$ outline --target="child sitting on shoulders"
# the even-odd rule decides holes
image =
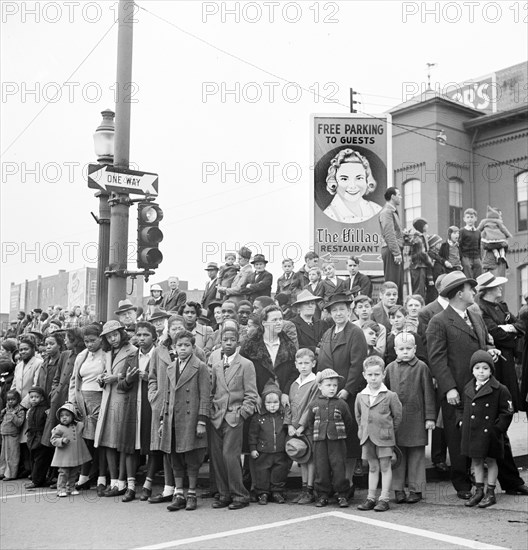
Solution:
[[[66,497],[69,495],[77,495],[80,493],[75,489],[75,485],[80,469],[81,465],[91,460],[91,456],[87,446],[82,436],[84,424],[78,420],[75,407],[72,403],[66,403],[57,410],[56,416],[60,423],[52,429],[50,443],[56,448],[51,466],[59,468],[59,473],[57,483],[57,497]]]
[[[475,478],[475,492],[464,506],[484,508],[496,504],[495,489],[498,472],[497,459],[504,458],[504,437],[512,420],[513,414],[512,398],[508,389],[494,378],[495,367],[492,356],[484,350],[477,350],[470,359],[470,366],[474,379],[467,383],[464,389],[462,412],[459,408],[456,415],[461,425],[461,454],[470,457]],[[485,462],[487,466],[487,490],[484,496],[484,488]]]
[[[314,398],[318,395],[319,391],[316,381],[316,376],[313,371],[316,365],[316,361],[314,352],[307,348],[302,348],[297,351],[295,358],[295,363],[299,376],[291,385],[289,394],[290,402],[290,407],[286,410],[285,422],[288,426],[288,435],[292,437],[299,435],[297,431],[300,425],[300,421],[303,415]],[[301,494],[291,501],[302,505],[308,504],[315,501],[314,492],[314,486],[315,468],[312,456],[309,460],[300,464],[301,468],[302,487]],[[313,440],[313,436],[311,429],[307,428],[304,434],[308,439],[311,444]]]
[[[398,467],[394,470],[392,486],[395,491],[396,503],[400,504],[405,502],[411,504],[420,502],[426,484],[425,455],[425,448],[428,443],[428,430],[433,430],[435,426],[436,413],[435,406],[435,396],[431,374],[426,364],[416,357],[415,336],[409,332],[401,332],[396,337],[394,341],[397,359],[387,366],[385,373],[385,383],[388,389],[396,393],[402,404],[404,420],[396,434],[396,442],[402,453],[402,459]],[[405,494],[404,487],[406,476],[408,480],[409,496]]]
[[[251,457],[255,462],[255,489],[259,504],[266,505],[269,498],[279,504],[285,504],[284,492],[287,478],[291,463],[285,451],[286,432],[284,420],[284,411],[281,405],[282,391],[274,384],[267,385],[262,394],[263,405],[265,410],[254,414],[250,421],[248,441]]]
[[[355,403],[355,414],[358,426],[358,435],[362,449],[362,459],[368,461],[369,466],[368,489],[367,499],[356,508],[362,511],[374,510],[379,512],[388,511],[392,477],[391,460],[394,446],[396,445],[395,434],[402,420],[402,405],[396,393],[391,391],[383,384],[384,376],[384,360],[375,356],[366,358],[363,364],[363,376],[367,382],[367,387],[358,394]],[[380,497],[376,504],[376,493],[378,485],[380,470],[382,484]]]
[[[26,416],[25,409],[20,405],[21,397],[18,391],[11,390],[6,393],[6,408],[1,411],[0,416],[0,432],[2,440],[2,444],[0,454],[0,479],[7,481],[16,479],[20,460],[20,435]]]
[[[313,429],[315,476],[315,488],[318,498],[315,505],[320,508],[328,505],[328,498],[332,490],[337,494],[338,505],[343,508],[348,507],[347,497],[350,487],[349,481],[346,476],[346,435],[352,424],[352,419],[350,411],[346,402],[337,397],[339,379],[343,377],[333,370],[328,368],[317,373],[316,378],[320,393],[310,404],[302,418],[297,433],[301,434],[309,427]]]
[[[506,259],[506,253],[508,249],[508,244],[507,239],[513,236],[506,227],[502,219],[502,212],[498,209],[494,207],[488,206],[486,218],[482,219],[477,229],[481,232],[481,240],[484,250],[491,251],[495,257],[497,263],[502,262],[508,267]]]

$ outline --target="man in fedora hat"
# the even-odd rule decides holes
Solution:
[[[209,278],[209,280],[205,287],[204,293],[202,297],[201,304],[204,309],[208,309],[210,303],[216,300],[218,281],[218,276],[219,268],[217,263],[213,262],[209,262],[205,270]]]
[[[131,301],[126,299],[119,301],[118,305],[118,309],[114,312],[117,316],[119,321],[123,326],[128,327],[136,324],[137,318],[137,307],[133,305]]]
[[[252,263],[254,268],[254,272],[250,274],[250,275],[245,286],[245,291],[247,299],[253,302],[257,296],[271,296],[271,292],[273,280],[273,276],[270,272],[266,271],[267,260],[263,254],[256,254],[253,259]]]
[[[160,307],[166,311],[172,311],[177,312],[180,307],[186,303],[187,299],[186,293],[179,289],[179,279],[175,276],[170,276],[168,280],[169,291],[164,297]]]
[[[453,271],[443,278],[440,296],[448,299],[449,303],[445,310],[432,317],[426,330],[426,335],[430,369],[437,382],[442,399],[441,404],[445,433],[451,461],[451,480],[459,498],[468,500],[471,496],[471,481],[469,475],[467,457],[460,455],[460,431],[457,426],[456,411],[461,404],[464,388],[471,378],[471,373],[468,367],[472,354],[479,349],[487,350],[496,362],[501,353],[488,343],[488,332],[482,317],[468,308],[474,303],[475,287],[478,283],[473,279],[469,279],[460,271]]]
[[[159,339],[162,334],[165,328],[166,321],[170,316],[170,314],[166,312],[159,308],[154,308],[153,312],[152,312],[148,321],[153,324],[156,329],[157,334]]]
[[[253,267],[250,263],[252,253],[250,249],[242,246],[238,252],[238,262],[240,269],[238,273],[233,280],[231,286],[228,288],[224,286],[219,286],[218,290],[222,296],[225,292],[225,298],[233,301],[237,304],[242,300],[246,298],[245,293],[245,287],[249,278],[253,271]]]

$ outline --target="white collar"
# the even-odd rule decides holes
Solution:
[[[456,313],[463,319],[465,319],[467,315],[468,317],[467,310],[460,310],[451,305],[451,306]]]
[[[384,383],[382,383],[378,392],[374,393],[370,388],[368,385],[361,391],[361,394],[372,396],[375,396],[382,392],[387,392],[388,390]]]
[[[315,381],[316,377],[315,373],[311,372],[304,380],[305,381],[301,381],[301,376],[298,377],[295,381],[299,386],[300,387],[304,385],[313,381]]]
[[[449,300],[441,296],[438,296],[437,300],[438,302],[444,310],[446,309],[449,304]]]

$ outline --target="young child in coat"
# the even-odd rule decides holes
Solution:
[[[170,512],[184,509],[190,511],[197,509],[196,489],[199,470],[205,457],[207,446],[206,423],[210,415],[210,400],[211,386],[208,366],[194,355],[195,337],[191,332],[184,330],[176,333],[173,340],[178,359],[167,367],[168,380],[164,406],[160,415],[160,437],[166,447],[161,449],[169,453],[175,481],[175,490],[172,502],[167,508]],[[189,485],[186,499],[184,495],[184,477],[188,477]]]
[[[385,383],[388,389],[396,393],[402,404],[403,416],[404,420],[396,434],[396,442],[402,453],[402,459],[399,465],[393,472],[392,486],[395,491],[396,503],[400,504],[405,502],[412,504],[420,501],[426,484],[425,455],[425,448],[428,442],[428,430],[433,430],[435,426],[436,413],[435,406],[435,396],[432,378],[427,365],[416,357],[415,335],[409,332],[401,332],[396,337],[394,342],[397,359],[388,365],[385,372]],[[405,495],[404,487],[406,476],[408,481],[409,496]]]
[[[337,494],[338,504],[342,509],[349,506],[347,498],[350,487],[350,483],[346,476],[346,435],[353,422],[349,408],[345,401],[337,397],[339,379],[343,377],[333,370],[328,368],[317,373],[316,380],[320,393],[309,405],[301,420],[297,433],[301,434],[309,427],[313,429],[315,476],[315,488],[318,498],[315,505],[320,508],[328,505],[328,496],[332,490]]]
[[[506,227],[502,219],[502,212],[498,209],[488,205],[486,218],[482,219],[477,229],[481,232],[481,241],[484,249],[492,252],[498,262],[504,262],[507,268],[506,253],[508,249],[508,244],[507,240],[513,236]]]
[[[461,426],[461,454],[470,457],[475,478],[475,492],[464,506],[484,508],[496,504],[495,487],[498,474],[497,458],[504,458],[504,435],[507,431],[513,416],[513,407],[511,395],[506,387],[498,382],[493,376],[495,369],[491,355],[485,351],[477,350],[470,359],[470,366],[474,379],[467,383],[464,389],[463,402],[463,411],[457,410],[458,418],[462,415]],[[484,463],[487,463],[487,490],[484,496]]]
[[[28,393],[30,404],[30,408],[27,413],[27,445],[30,452],[31,472],[31,482],[24,486],[27,490],[32,490],[36,488],[45,486],[47,472],[51,462],[52,453],[52,449],[43,445],[41,442],[44,429],[47,418],[47,413],[48,405],[43,388],[36,386],[32,386]]]
[[[56,448],[51,466],[59,468],[59,473],[57,483],[57,497],[66,497],[69,495],[78,495],[80,492],[75,489],[75,485],[81,465],[91,460],[91,456],[87,446],[82,436],[84,424],[78,420],[75,407],[72,403],[66,403],[57,410],[56,416],[60,423],[52,429],[50,442]]]
[[[225,255],[225,264],[220,267],[218,274],[218,284],[217,286],[223,289],[231,288],[234,279],[239,272],[240,268],[236,263],[236,254],[233,252],[227,252]],[[217,292],[217,298],[224,299],[226,294],[225,290]]]
[[[462,267],[465,275],[469,278],[475,279],[482,274],[481,247],[481,232],[475,227],[477,219],[477,212],[473,208],[469,208],[464,211],[464,218],[465,226],[460,230],[459,239],[459,245]]]
[[[316,365],[316,359],[313,351],[307,348],[302,348],[297,351],[295,358],[296,369],[299,373],[299,377],[291,384],[289,395],[290,405],[286,412],[285,422],[288,426],[288,435],[292,437],[299,435],[297,431],[300,425],[300,421],[303,415],[314,398],[318,395],[319,391],[316,381],[316,376],[313,372]],[[301,492],[292,502],[303,505],[315,502],[314,491],[315,467],[312,456],[308,461],[301,464],[301,468],[302,488]],[[308,427],[304,434],[309,440],[311,444],[313,441],[313,434]]]
[[[21,397],[18,391],[14,390],[9,390],[6,395],[6,407],[0,412],[0,432],[2,440],[2,444],[0,454],[0,479],[7,481],[16,479],[17,475],[20,458],[20,445],[19,436],[23,426],[26,416],[25,409],[20,405]]]
[[[396,445],[395,434],[402,420],[402,405],[396,393],[391,391],[383,384],[384,376],[384,360],[375,356],[366,358],[363,364],[363,374],[368,386],[357,395],[355,403],[355,414],[358,426],[358,435],[362,449],[362,459],[368,461],[369,466],[368,489],[367,499],[356,508],[363,511],[373,510],[381,512],[388,510],[392,477],[391,460],[394,446]],[[382,487],[379,499],[376,504],[376,494],[380,471]]]
[[[271,384],[266,386],[262,394],[263,405],[265,410],[252,416],[250,421],[248,441],[251,457],[255,462],[255,490],[257,494],[259,504],[266,505],[270,496],[273,501],[279,504],[285,504],[284,491],[291,462],[285,452],[286,428],[284,421],[284,411],[281,406],[281,399],[282,393],[276,385]]]
[[[285,294],[288,298],[287,305],[291,305],[294,301],[296,294],[301,289],[300,281],[294,272],[294,263],[292,259],[284,258],[282,264],[283,274],[278,278],[277,283],[276,295],[281,294]]]

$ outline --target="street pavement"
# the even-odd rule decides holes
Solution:
[[[165,504],[154,505],[136,500],[130,503],[122,503],[119,498],[98,498],[94,489],[77,496],[58,499],[54,491],[45,488],[35,492],[26,492],[23,488],[26,479],[0,483],[0,549],[48,549],[128,548],[249,549],[394,549],[509,548],[526,550],[528,546],[528,497],[507,495],[498,491],[498,504],[487,509],[466,508],[448,480],[428,481],[424,501],[414,505],[390,503],[392,509],[383,513],[357,511],[356,506],[366,498],[366,489],[358,489],[349,509],[339,509],[335,503],[323,508],[291,504],[262,506],[255,504],[238,511],[211,509],[211,499],[199,498],[197,511],[167,512]],[[509,433],[518,464],[526,463],[525,456],[520,457],[527,444],[525,415],[518,416]],[[524,468],[520,474],[528,482],[528,471]],[[298,491],[292,487],[287,495],[290,499]],[[292,471],[294,479],[299,471],[295,465]]]

